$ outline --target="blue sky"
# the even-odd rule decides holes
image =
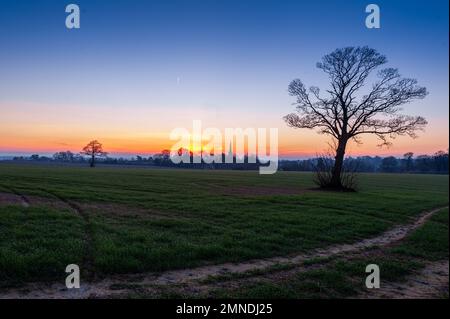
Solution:
[[[14,121],[20,114],[41,113],[30,123],[47,127],[44,116],[54,108],[67,108],[69,116],[65,117],[63,112],[53,119],[63,124],[89,123],[88,114],[111,112],[126,121],[122,128],[119,120],[106,117],[109,126],[102,127],[103,138],[115,137],[128,128],[127,136],[143,136],[149,131],[158,134],[198,118],[217,126],[265,126],[279,127],[288,148],[294,148],[291,134],[301,139],[303,135],[284,126],[280,118],[293,110],[292,99],[287,93],[287,86],[292,79],[299,77],[308,85],[327,86],[327,79],[314,66],[321,57],[338,47],[364,45],[373,47],[388,56],[389,66],[398,67],[402,75],[416,78],[431,92],[427,99],[407,106],[408,113],[423,115],[430,120],[430,138],[442,137],[437,147],[448,148],[448,1],[266,1],[262,0],[196,1],[131,1],[99,0],[48,1],[0,0],[0,110],[5,113],[16,112],[3,120]],[[65,5],[75,3],[81,7],[81,30],[65,29]],[[381,11],[381,29],[366,29],[365,24],[365,6],[370,3],[379,4]],[[27,126],[22,126],[20,136],[10,137],[26,139]],[[142,118],[133,118],[133,113],[149,115],[144,125]],[[311,148],[306,143],[298,147]],[[81,114],[77,122],[74,114]],[[89,130],[86,134],[100,134]],[[418,143],[427,151],[426,145]]]

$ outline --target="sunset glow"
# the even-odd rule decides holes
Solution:
[[[181,4],[175,6],[160,3],[149,8],[147,4],[123,7],[118,1],[110,3],[78,1],[88,14],[79,30],[69,31],[59,22],[65,16],[50,0],[39,4],[29,3],[26,11],[11,2],[0,12],[2,49],[0,53],[0,155],[29,154],[35,153],[46,154],[67,150],[78,153],[89,140],[98,139],[110,154],[119,156],[150,155],[173,146],[168,134],[176,127],[190,127],[193,120],[201,120],[207,127],[226,128],[279,128],[279,157],[293,158],[310,157],[326,151],[329,138],[310,130],[296,130],[288,127],[281,118],[294,110],[294,99],[287,94],[287,86],[292,79],[299,77],[308,85],[317,85],[325,90],[330,82],[314,65],[323,55],[342,45],[371,45],[389,58],[389,67],[398,67],[402,75],[417,78],[431,93],[424,99],[404,106],[404,114],[424,115],[429,124],[424,132],[419,132],[419,138],[399,137],[389,149],[377,147],[378,141],[372,137],[365,138],[362,145],[350,144],[347,155],[399,155],[411,151],[418,155],[448,149],[449,142],[448,107],[448,31],[443,27],[449,20],[445,15],[437,16],[433,4],[412,3],[416,10],[403,11],[390,1],[380,1],[388,18],[381,29],[373,32],[363,27],[360,16],[352,13],[363,10],[362,2],[356,1],[339,8],[331,1],[325,6],[311,3],[300,6],[296,1],[274,9],[268,3],[255,12],[244,6],[241,13],[234,17],[230,8],[204,4],[203,10]],[[301,32],[318,19],[325,19],[332,28],[321,25],[307,33]],[[109,25],[110,21],[119,21],[120,29]],[[17,26],[17,17],[29,22]],[[419,22],[414,15],[416,11],[423,15]],[[43,15],[32,15],[33,7]],[[184,21],[181,28],[175,21]]]

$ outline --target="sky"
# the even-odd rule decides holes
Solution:
[[[314,85],[325,90],[329,85],[327,76],[315,66],[322,56],[340,47],[369,45],[388,57],[387,67],[397,67],[403,76],[416,78],[430,92],[426,98],[404,106],[404,114],[425,116],[429,123],[418,139],[398,137],[391,148],[379,148],[374,137],[363,138],[363,145],[350,144],[348,151],[349,155],[400,155],[411,150],[418,155],[449,149],[449,98],[448,49],[449,1],[358,1],[221,0],[157,1],[88,0],[52,1],[0,0],[0,155],[37,153],[48,154],[64,150],[79,151],[89,140],[98,139],[111,154],[148,155],[169,147],[175,142],[168,140],[171,130],[178,127],[192,128],[192,120],[201,120],[204,127],[279,128],[279,150],[281,157],[298,158],[313,156],[326,150],[328,138],[310,130],[300,130],[287,127],[281,117],[294,111],[294,99],[286,92],[290,81],[299,77],[307,86]],[[381,10],[381,29],[368,29],[365,25],[365,6],[375,2]],[[81,10],[81,29],[67,29],[65,7],[70,3],[78,4]]]

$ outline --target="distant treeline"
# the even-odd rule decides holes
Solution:
[[[347,157],[344,162],[344,166],[351,167],[354,171],[361,172],[374,172],[397,173],[423,173],[444,174],[448,174],[449,170],[449,157],[448,152],[439,151],[432,155],[421,155],[414,157],[413,153],[406,153],[401,159],[393,156],[385,157],[373,156]],[[289,171],[314,171],[317,166],[318,159],[307,159],[294,161],[290,160],[280,160],[279,166],[282,170]]]
[[[416,156],[412,153],[406,153],[403,157],[399,158],[393,156],[385,157],[373,156],[347,157],[344,162],[359,172],[378,172],[401,173],[423,173],[448,174],[449,170],[449,157],[448,152],[439,151],[432,155],[422,155]],[[236,163],[236,157],[233,158],[233,164],[225,163],[225,155],[222,154],[222,163],[187,163],[175,164],[171,161],[169,151],[165,151],[148,157],[138,156],[131,158],[115,158],[111,157],[99,158],[97,162],[105,164],[157,166],[166,167],[170,167],[202,169],[222,169],[245,170],[257,170],[261,164],[257,158],[255,163],[249,163],[248,157],[244,158],[244,163]],[[27,157],[22,156],[13,158],[14,161],[63,162],[61,163],[88,163],[88,159],[78,154],[73,153],[69,151],[55,153],[52,157],[40,156],[37,154]],[[313,157],[312,159],[296,160],[279,160],[279,165],[278,169],[282,171],[315,171],[319,159]]]

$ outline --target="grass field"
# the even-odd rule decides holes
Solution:
[[[245,276],[241,276],[239,288],[227,288],[226,280],[221,279],[221,288],[212,289],[207,297],[228,298],[343,298],[355,296],[358,292],[358,288],[364,287],[365,276],[361,276],[362,270],[369,264],[376,263],[382,271],[383,282],[402,282],[406,280],[407,276],[422,268],[428,263],[437,261],[448,260],[449,256],[449,233],[448,224],[449,220],[448,209],[443,209],[428,222],[401,242],[387,249],[372,248],[362,254],[351,256],[342,256],[338,258],[333,258],[312,260],[303,264],[300,271],[294,269],[281,274],[273,271],[259,274],[258,278],[264,276],[264,280],[254,280],[249,274],[249,280],[245,280]],[[448,298],[448,295],[438,295],[438,297]],[[424,283],[428,286],[433,283]]]
[[[258,175],[257,172],[99,167],[95,168],[30,165],[0,164],[0,193],[22,195],[29,203],[14,202],[11,198],[0,203],[0,286],[20,285],[25,282],[63,280],[65,266],[72,263],[79,264],[83,273],[93,280],[116,274],[166,270],[300,253],[335,244],[350,243],[379,234],[398,224],[405,224],[425,210],[448,205],[448,176],[424,175],[361,174],[359,192],[355,193],[322,192],[314,189],[310,173],[280,172],[274,175]],[[415,250],[406,244],[396,249],[406,254],[429,254],[426,244]],[[245,296],[273,290],[271,286],[238,292]],[[351,271],[351,267],[340,272]]]

